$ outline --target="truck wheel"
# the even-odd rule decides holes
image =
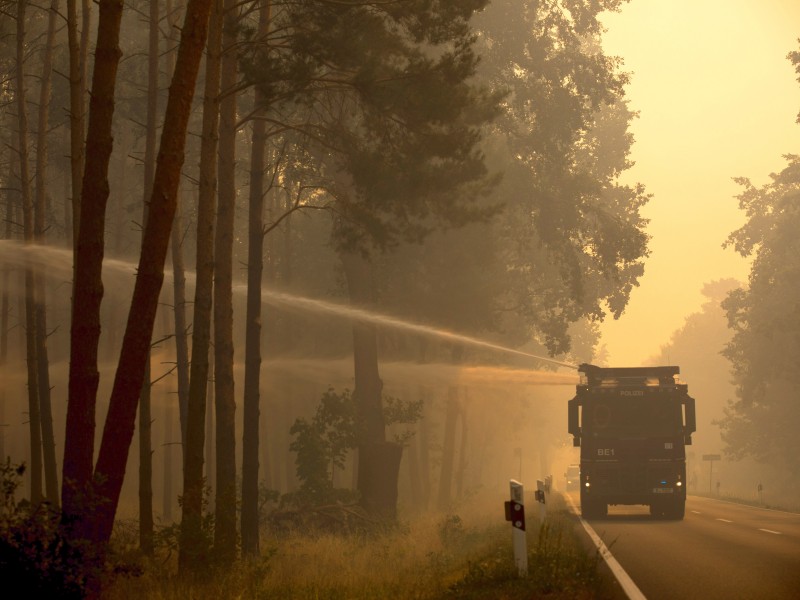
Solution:
[[[581,504],[583,518],[587,519],[594,518],[601,518],[607,516],[607,504],[603,502],[593,499],[588,499]]]
[[[685,500],[678,500],[673,503],[669,508],[666,515],[667,518],[677,520],[682,520],[685,515]]]

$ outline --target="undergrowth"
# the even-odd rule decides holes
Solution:
[[[158,600],[209,598],[316,600],[388,599],[408,600],[497,599],[518,600],[534,598],[584,599],[604,597],[604,581],[598,569],[598,556],[585,550],[560,496],[551,496],[545,523],[528,517],[528,574],[520,577],[512,557],[512,526],[503,520],[502,498],[474,499],[447,515],[431,515],[371,531],[360,528],[349,534],[318,529],[263,530],[261,555],[223,568],[211,564],[194,580],[178,577],[174,526],[156,537],[156,555],[146,558],[138,549],[138,524],[134,521],[118,521],[102,573],[103,597],[109,600],[145,599]],[[23,468],[6,463],[2,468],[2,504],[0,508],[0,568],[7,586],[50,598],[82,598],[83,588],[81,554],[73,552],[59,537],[57,512],[44,505],[37,509],[14,499]],[[529,512],[537,513],[535,503]]]
[[[140,577],[117,580],[106,589],[109,600],[140,598],[172,600],[206,597],[260,599],[284,598],[293,600],[396,599],[438,600],[495,598],[512,600],[533,598],[574,599],[603,598],[604,581],[598,570],[598,557],[584,549],[563,503],[554,495],[545,524],[528,518],[528,575],[520,578],[514,564],[511,547],[511,526],[503,520],[502,502],[496,499],[461,507],[457,513],[423,517],[376,534],[358,533],[348,535],[298,531],[264,534],[260,558],[240,561],[230,568],[211,571],[203,579],[190,582],[177,578],[174,553],[146,562]]]

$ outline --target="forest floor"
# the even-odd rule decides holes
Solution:
[[[234,598],[249,599],[272,598],[329,600],[352,599],[521,599],[526,598],[591,599],[607,597],[608,584],[598,567],[602,559],[584,547],[561,495],[551,494],[544,524],[529,515],[539,515],[536,503],[527,507],[528,576],[519,577],[513,558],[511,525],[504,520],[502,499],[473,499],[449,514],[416,518],[379,534],[333,534],[296,531],[262,535],[260,558],[241,561],[223,571],[210,570],[205,580],[189,582],[176,577],[176,556],[162,548],[157,558],[129,571],[137,574],[116,577],[104,594],[109,600],[144,599]],[[118,536],[120,548],[131,532]]]

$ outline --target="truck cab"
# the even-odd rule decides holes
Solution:
[[[576,389],[576,395],[568,404],[568,429],[573,438],[573,444],[581,448],[579,483],[582,515],[586,518],[603,517],[609,505],[645,504],[654,517],[682,519],[685,511],[686,485],[686,467],[685,446],[691,443],[691,435],[695,430],[695,400],[688,395],[687,385],[678,381],[679,366],[667,366],[626,368],[605,368],[584,364],[579,367],[581,381]]]

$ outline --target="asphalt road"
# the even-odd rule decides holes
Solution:
[[[691,496],[687,500],[685,520],[681,521],[657,521],[650,517],[647,506],[610,506],[608,518],[589,520],[590,524],[631,579],[648,600],[782,599],[800,599],[800,514],[789,513],[745,506],[707,498]],[[575,505],[579,506],[578,493],[570,493]]]

